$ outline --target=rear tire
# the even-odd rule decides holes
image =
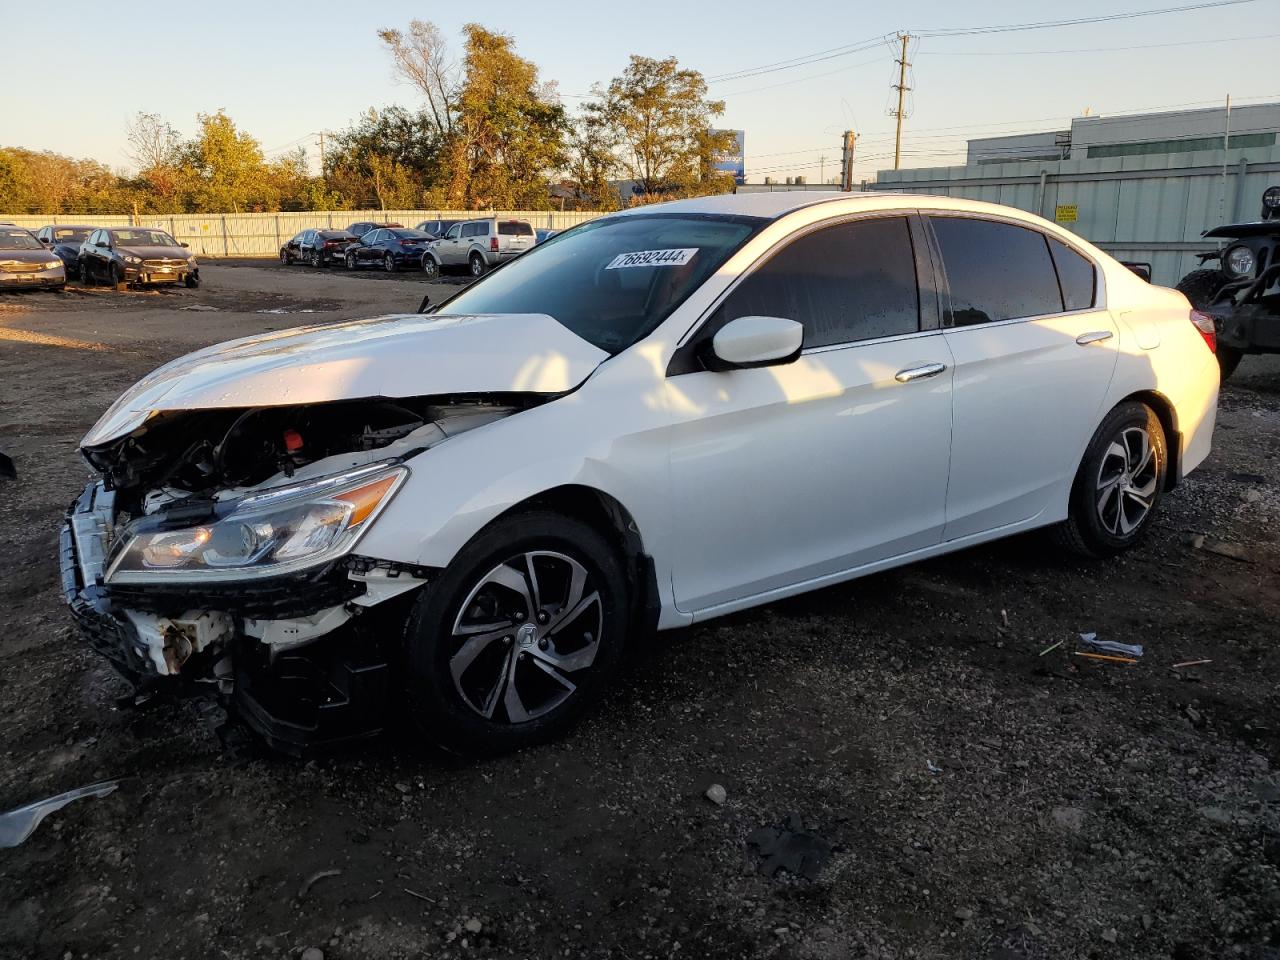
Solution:
[[[478,253],[472,253],[469,258],[469,265],[471,276],[475,278],[479,278],[485,273],[487,265],[483,256]]]
[[[353,253],[347,253],[345,257],[345,265],[347,270],[352,271],[357,270],[357,264],[356,259]]]
[[[1108,413],[1089,443],[1072,485],[1067,519],[1050,530],[1059,547],[1078,555],[1093,558],[1109,557],[1135,546],[1146,533],[1165,487],[1168,458],[1164,430],[1158,417],[1148,405],[1135,401],[1125,401]]]
[[[314,268],[318,269],[324,267],[323,253],[318,249],[313,249],[310,258],[310,265]]]
[[[1236,348],[1222,345],[1218,345],[1215,352],[1220,369],[1220,379],[1223,383],[1234,373],[1244,355],[1242,351]]]
[[[395,272],[396,267],[393,255],[389,252],[385,254],[383,262],[383,268],[385,272],[390,273]]]
[[[630,627],[627,583],[621,558],[598,532],[580,521],[545,510],[498,519],[474,538],[418,598],[407,622],[404,702],[417,735],[453,752],[471,756],[500,754],[553,739],[566,731],[600,700],[619,670]]]

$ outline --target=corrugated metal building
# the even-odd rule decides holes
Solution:
[[[1078,118],[1069,129],[969,141],[966,166],[880,172],[867,189],[943,194],[1007,204],[1053,219],[1122,259],[1152,263],[1155,282],[1171,285],[1197,265],[1195,253],[1218,245],[1200,238],[1203,231],[1220,223],[1259,219],[1261,193],[1270,185],[1280,183],[1280,103],[1233,108],[1229,135],[1225,108],[1126,116]]]

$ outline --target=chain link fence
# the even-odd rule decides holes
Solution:
[[[66,214],[0,216],[0,222],[8,222],[34,230],[46,225],[82,224],[100,227],[150,226],[166,230],[179,241],[187,243],[194,254],[204,257],[275,257],[283,243],[305,229],[340,229],[361,221],[397,223],[410,228],[423,221],[475,219],[494,216],[502,218],[527,220],[537,229],[564,229],[598,217],[602,213],[591,211],[532,211],[380,210],[357,210],[229,214],[162,214],[81,216]]]

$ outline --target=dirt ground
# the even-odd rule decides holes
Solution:
[[[199,291],[24,293],[0,298],[0,445],[18,461],[19,480],[0,482],[0,810],[103,779],[126,778],[118,792],[55,812],[21,847],[0,851],[0,957],[260,958],[581,957],[973,958],[1007,960],[1090,957],[1280,958],[1280,580],[1280,362],[1248,358],[1224,393],[1211,459],[1168,498],[1146,544],[1123,558],[1095,564],[1063,559],[1032,535],[880,575],[651,640],[608,705],[562,742],[495,761],[457,765],[396,741],[311,762],[225,753],[214,731],[219,712],[200,702],[120,707],[123,683],[78,643],[57,586],[58,519],[87,476],[75,443],[113,397],[156,364],[203,344],[291,324],[414,309],[429,289],[416,278],[247,263],[210,263]],[[762,827],[805,833],[817,879],[776,872]],[[1075,657],[1081,630],[1147,648],[1134,666]],[[723,806],[703,796],[713,783],[725,787]]]

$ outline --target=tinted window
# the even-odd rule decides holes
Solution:
[[[499,223],[499,234],[504,235],[527,236],[534,236],[534,231],[531,225],[526,222],[520,221],[503,221]]]
[[[792,242],[746,278],[719,309],[717,317],[727,320],[750,315],[780,316],[803,323],[805,348],[912,333],[919,329],[919,294],[909,229],[905,218],[887,218],[835,225],[810,233]]]
[[[463,225],[462,234],[463,237],[483,236],[487,234],[487,224],[482,222],[480,223],[468,223]]]
[[[1037,231],[1008,224],[971,218],[932,217],[931,222],[940,247],[951,295],[950,313],[951,323],[960,326],[1058,313],[1064,308],[1046,238]]]
[[[493,313],[541,313],[549,315],[582,338],[610,353],[617,353],[654,329],[749,237],[758,221],[751,219],[656,214],[607,217],[592,221],[531,249],[443,304],[440,314]]]
[[[1069,311],[1087,309],[1093,306],[1095,301],[1095,276],[1093,264],[1085,257],[1058,240],[1050,238],[1049,243],[1057,273],[1065,309]]]

